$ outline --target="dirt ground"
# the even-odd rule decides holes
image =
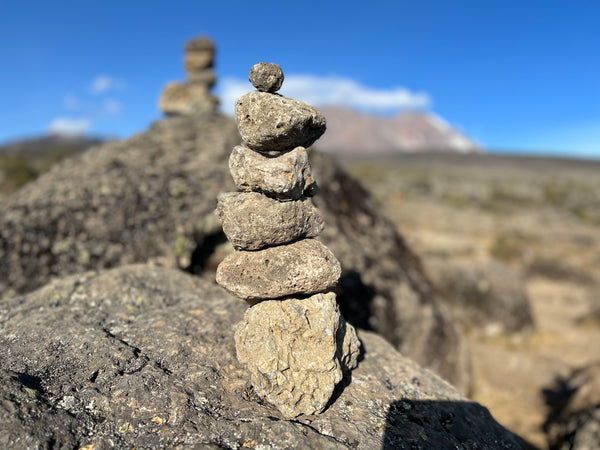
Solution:
[[[404,155],[399,157],[375,159],[346,159],[341,163],[366,186],[412,248],[425,260],[430,257],[445,258],[450,264],[455,260],[478,262],[493,260],[509,265],[523,274],[535,325],[533,329],[510,334],[485,327],[473,327],[464,332],[470,344],[472,356],[473,385],[469,396],[487,407],[499,422],[539,448],[547,448],[543,427],[548,411],[543,394],[557,378],[600,358],[600,223],[600,163],[563,160],[475,155]]]

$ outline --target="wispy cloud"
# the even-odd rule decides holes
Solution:
[[[78,119],[62,117],[57,117],[51,121],[47,128],[49,133],[67,136],[76,136],[85,134],[90,129],[91,121],[86,118],[76,118]]]
[[[95,94],[99,94],[115,90],[120,90],[124,88],[125,84],[123,81],[107,75],[98,75],[91,81],[90,88],[91,92]]]
[[[281,92],[284,96],[295,98],[315,106],[338,106],[349,107],[360,111],[379,112],[385,112],[401,110],[425,109],[431,106],[432,101],[430,96],[424,92],[414,92],[404,87],[398,86],[385,89],[369,87],[348,78],[336,76],[322,77],[311,75],[292,75],[286,76]],[[253,89],[249,82],[235,78],[226,78],[221,81],[219,88],[223,112],[233,115],[233,105],[238,97]]]

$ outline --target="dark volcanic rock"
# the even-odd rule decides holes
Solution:
[[[279,90],[284,80],[284,76],[282,70],[279,65],[272,63],[261,62],[254,65],[249,72],[249,80],[256,89],[260,91],[273,93]]]
[[[249,386],[248,375],[235,359],[234,328],[246,309],[243,304],[228,296],[209,277],[194,277],[177,270],[138,265],[102,272],[77,275],[54,282],[29,295],[0,301],[0,423],[0,445],[4,448],[79,448],[92,445],[96,448],[163,448],[179,445],[215,448],[360,448],[523,448],[520,440],[496,423],[485,408],[462,397],[454,388],[396,352],[386,341],[366,331],[359,335],[365,347],[364,357],[326,411],[317,416],[303,416],[293,421],[283,420],[276,409],[260,400]]]
[[[0,221],[0,292],[11,289],[17,292],[29,291],[45,283],[50,277],[160,258],[183,269],[190,265],[192,252],[214,235],[222,232],[214,213],[218,193],[226,186],[234,188],[226,166],[230,149],[239,142],[239,135],[232,120],[223,116],[207,114],[202,116],[172,117],[155,123],[150,130],[123,141],[96,147],[77,158],[66,160],[46,174],[5,200]]]
[[[158,122],[147,131],[124,141],[96,147],[79,157],[65,161],[37,180],[14,193],[3,202],[0,218],[0,297],[33,290],[54,277],[137,262],[158,261],[194,272],[202,271],[205,263],[225,239],[214,213],[218,193],[235,190],[227,165],[231,149],[241,141],[233,120],[219,115],[174,116]],[[469,384],[468,358],[464,341],[458,336],[436,293],[424,274],[418,258],[409,250],[390,222],[382,216],[364,189],[337,166],[330,157],[312,151],[311,158],[312,169],[322,191],[314,200],[327,226],[320,238],[339,259],[343,270],[338,296],[342,314],[354,325],[376,331],[422,365],[431,367],[464,392]]]

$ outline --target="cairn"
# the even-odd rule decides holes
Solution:
[[[244,95],[237,100],[235,107],[236,123],[245,144],[234,147],[229,160],[230,171],[239,192],[220,193],[216,212],[226,235],[236,250],[222,261],[217,270],[217,282],[226,290],[251,305],[237,329],[235,337],[238,360],[249,370],[254,391],[276,406],[283,415],[289,418],[323,411],[344,374],[356,366],[360,344],[353,327],[345,322],[339,311],[333,290],[342,272],[339,262],[328,248],[316,239],[323,229],[323,219],[310,199],[318,190],[311,172],[306,149],[325,132],[325,118],[312,107],[299,101],[276,94],[284,79],[281,69],[277,64],[258,63],[250,71],[249,79],[257,90]]]
[[[185,52],[184,63],[187,83],[171,82],[166,85],[159,100],[159,107],[166,115],[186,115],[205,112],[211,112],[215,110],[218,104],[218,99],[210,93],[210,89],[215,85],[216,78],[213,68],[215,49],[211,40],[203,36],[186,43],[184,48]]]

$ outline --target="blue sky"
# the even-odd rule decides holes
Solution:
[[[278,62],[287,76],[282,93],[316,104],[339,101],[370,113],[393,114],[404,108],[420,108],[433,111],[490,149],[600,157],[600,1],[483,1],[391,1],[247,2],[86,0],[70,1],[0,1],[0,142],[43,133],[51,129],[82,129],[91,134],[124,137],[143,130],[161,115],[156,104],[161,91],[167,81],[184,80],[182,61],[184,41],[203,33],[211,37],[217,45],[216,71],[220,81],[215,90],[230,104],[233,93],[250,87],[246,80],[250,67],[257,61]]]

